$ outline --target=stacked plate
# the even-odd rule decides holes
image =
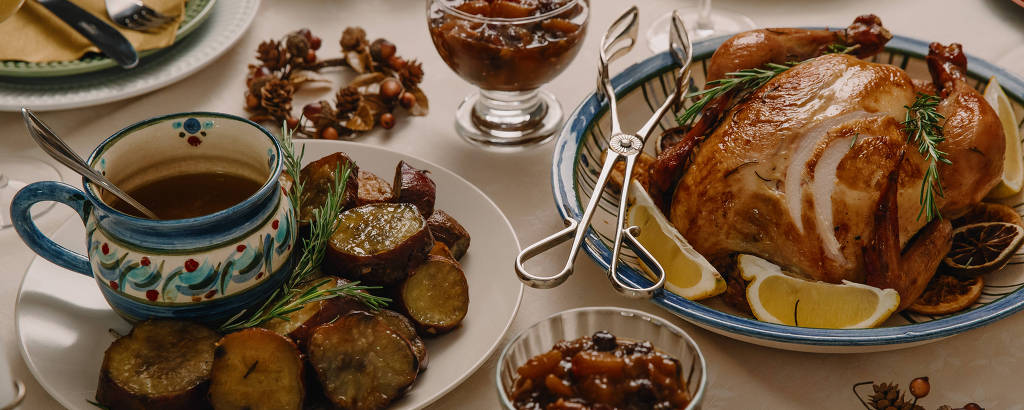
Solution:
[[[0,61],[0,111],[16,111],[25,106],[41,111],[74,108],[99,104],[136,96],[171,84],[195,72],[222,54],[241,37],[256,15],[260,0],[235,0],[218,2],[214,0],[187,0],[184,18],[178,29],[174,44],[166,48],[141,52],[139,66],[129,70],[122,69],[106,56],[88,56],[77,60],[45,63],[32,63],[12,61]]]

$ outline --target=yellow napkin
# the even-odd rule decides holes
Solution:
[[[18,60],[32,62],[48,62],[77,60],[87,52],[100,52],[92,43],[41,5],[32,0],[27,0],[17,13],[0,24],[0,60]],[[106,22],[120,31],[139,52],[146,50],[166,47],[172,44],[177,30],[184,15],[184,0],[145,0],[146,5],[163,14],[178,16],[174,22],[166,25],[157,32],[144,32],[127,29],[116,25],[110,20],[107,14],[104,0],[73,0],[75,4]]]

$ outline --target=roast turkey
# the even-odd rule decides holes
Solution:
[[[806,278],[830,282],[849,280],[898,291],[903,309],[917,299],[950,246],[950,221],[981,200],[1000,179],[1005,139],[996,113],[966,81],[966,60],[959,45],[932,44],[927,58],[933,82],[916,81],[897,66],[861,60],[878,52],[890,36],[876,16],[861,16],[846,30],[761,29],[735,35],[718,49],[708,64],[709,80],[723,77],[726,73],[776,62],[802,61],[741,98],[731,95],[712,103],[682,141],[662,154],[651,172],[652,194],[659,197],[672,223],[700,253],[717,266],[724,266],[735,253],[755,254]],[[938,146],[951,163],[937,166],[943,195],[936,198],[941,217],[930,219],[921,212],[920,192],[928,163],[908,137],[901,122],[920,92],[941,97],[937,111],[944,116],[944,141]],[[854,51],[848,54],[827,52],[838,48]]]

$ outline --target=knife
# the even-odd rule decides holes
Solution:
[[[127,39],[113,27],[81,8],[66,0],[35,0],[97,46],[103,53],[116,62],[122,67],[127,69],[135,67],[138,63],[139,59],[137,52]]]

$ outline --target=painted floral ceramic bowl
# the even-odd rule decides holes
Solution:
[[[103,142],[90,156],[88,163],[120,186],[127,181],[150,181],[187,173],[224,172],[263,182],[259,189],[247,199],[224,210],[194,218],[170,220],[143,219],[120,212],[101,200],[99,187],[83,179],[84,191],[59,182],[38,182],[23,188],[13,200],[12,213],[15,227],[26,244],[43,257],[67,269],[95,278],[107,302],[121,315],[131,321],[160,317],[188,318],[211,323],[223,321],[243,309],[263,302],[286,278],[291,268],[291,252],[297,236],[294,212],[278,181],[282,169],[281,150],[276,139],[265,129],[245,119],[220,113],[191,112],[157,117],[126,127]],[[31,205],[41,201],[57,201],[76,209],[85,224],[88,255],[74,253],[53,242],[38,230],[29,213]]]
[[[1005,317],[1024,308],[1024,252],[1013,256],[1006,268],[985,276],[982,296],[972,308],[951,315],[933,316],[904,312],[893,316],[880,327],[872,329],[819,329],[788,326],[761,322],[715,298],[700,302],[690,301],[668,290],[655,297],[653,302],[698,326],[746,342],[792,350],[835,353],[889,350],[923,344],[961,333]],[[572,113],[557,140],[553,159],[552,180],[556,206],[562,217],[580,219],[582,207],[589,199],[602,164],[601,154],[607,147],[610,125],[606,102],[595,92],[587,97]],[[673,89],[676,71],[673,59],[666,52],[649,58],[627,69],[613,78],[612,83],[619,97],[618,112],[624,129],[638,129]],[[618,196],[610,190],[603,195],[583,248],[602,268],[607,269],[611,259],[611,246]],[[905,70],[914,78],[930,79],[924,57],[928,52],[928,42],[896,35],[872,61],[896,65]],[[1010,98],[1017,118],[1024,119],[1024,80],[990,63],[968,55],[968,71],[971,85],[982,91],[991,76],[995,76]],[[708,59],[727,36],[695,43],[691,87],[703,87]],[[638,268],[635,255],[624,249],[623,260],[629,265],[620,269],[624,280],[632,286],[645,287],[652,284]],[[1002,202],[1024,213],[1024,193]],[[674,115],[665,115],[660,124],[660,130],[674,126]],[[653,154],[658,143],[654,137],[645,145],[645,151]],[[1024,131],[1024,120],[1018,126]]]

